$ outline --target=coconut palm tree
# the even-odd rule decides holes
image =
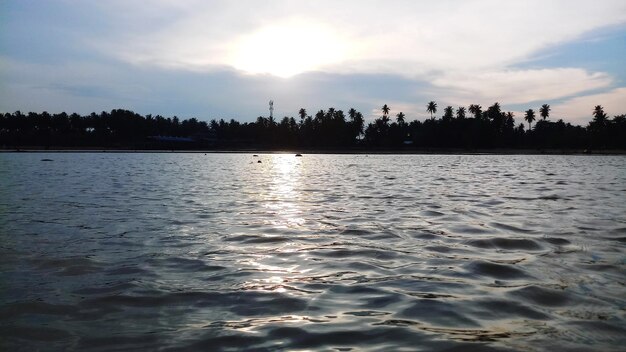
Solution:
[[[356,112],[352,121],[356,135],[356,137],[358,137],[363,133],[364,127],[364,120],[363,116],[361,112]]]
[[[350,108],[348,112],[348,116],[349,116],[351,120],[354,120],[357,112],[356,109],[352,108]]]
[[[530,109],[525,112],[525,116],[524,118],[529,124],[529,132],[531,129],[531,125],[532,123],[535,119],[535,113],[533,109]]]
[[[383,114],[386,118],[389,113],[390,109],[387,104],[384,104],[382,108],[382,109]]]
[[[453,107],[451,106],[446,106],[448,107],[444,108],[444,114],[442,118],[444,121],[448,121],[452,120],[454,116]]]
[[[465,119],[466,115],[466,108],[464,107],[458,107],[456,114],[458,119]]]
[[[492,106],[488,107],[487,112],[487,116],[492,122],[499,123],[501,119],[502,113],[500,104],[496,101]]]
[[[397,119],[397,123],[400,125],[404,125],[405,123],[405,114],[402,112],[401,112],[396,115]]]
[[[505,130],[509,130],[511,131],[513,130],[515,125],[514,118],[514,113],[509,111],[505,115],[504,122],[504,126]]]
[[[593,121],[599,125],[604,125],[607,119],[607,115],[604,111],[602,106],[601,105],[597,105],[594,109],[593,113],[594,117]]]
[[[550,109],[551,111],[550,105],[546,104],[543,104],[539,110],[540,111],[540,115],[544,121],[545,120],[549,117]]]
[[[302,108],[301,108],[298,113],[302,121],[303,120],[306,118],[307,114],[306,109]]]
[[[473,114],[475,119],[480,119],[482,114],[482,108],[480,105],[476,104],[471,104],[469,107],[468,111]]]
[[[436,102],[432,101],[430,101],[427,105],[427,110],[430,114],[432,120],[433,116],[432,115],[437,112],[437,106]]]

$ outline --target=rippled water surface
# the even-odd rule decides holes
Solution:
[[[626,156],[359,155],[218,154],[0,153],[0,350],[184,350],[322,350],[493,351],[623,350],[626,338]]]

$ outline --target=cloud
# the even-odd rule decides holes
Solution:
[[[380,115],[378,108],[387,102],[395,112],[403,110],[409,119],[427,117],[424,106],[430,100],[436,100],[441,107],[477,103],[487,106],[497,100],[517,111],[525,104],[540,101],[556,105],[560,99],[611,89],[621,82],[612,69],[568,66],[553,68],[537,67],[535,59],[564,43],[592,39],[599,29],[626,23],[626,2],[622,0],[563,0],[541,1],[461,0],[417,1],[345,0],[341,1],[233,0],[122,0],[94,1],[53,0],[36,6],[28,2],[9,2],[6,30],[0,32],[0,56],[14,60],[9,64],[0,61],[0,110],[60,110],[88,112],[120,107],[143,113],[174,114],[204,118],[234,117],[246,121],[266,112],[267,100],[276,100],[277,116],[294,115],[301,106],[313,112],[331,106],[346,110],[352,106],[373,118]],[[619,61],[620,57],[607,57],[608,62]],[[281,79],[266,72],[292,79]]]
[[[183,4],[169,0],[152,2],[151,11],[145,14],[140,2],[115,1],[101,6],[102,10],[125,14],[134,20],[134,28],[143,22],[145,27],[93,42],[105,53],[140,67],[149,66],[198,72],[212,72],[228,69],[240,70],[244,73],[269,73],[284,77],[315,71],[344,75],[391,75],[432,84],[430,92],[444,102],[456,105],[480,101],[500,101],[510,104],[558,99],[611,86],[612,80],[608,73],[588,71],[580,67],[516,70],[515,65],[532,59],[551,46],[577,39],[593,30],[626,22],[626,2],[619,0],[582,1],[555,0],[549,2],[538,0],[511,1],[489,0],[445,0],[437,2],[360,0],[299,2],[285,0],[251,1],[188,1]],[[172,13],[169,17],[161,18],[156,29],[153,22],[157,13]]]
[[[268,75],[244,75],[236,71],[204,72],[173,71],[152,67],[139,69],[133,66],[96,63],[78,63],[63,65],[53,64],[25,63],[0,56],[0,64],[5,70],[0,71],[0,111],[25,111],[74,112],[85,114],[118,108],[128,109],[143,114],[177,115],[184,118],[195,117],[205,120],[224,118],[250,122],[260,115],[268,115],[267,102],[272,98],[276,103],[275,116],[295,116],[302,106],[311,114],[321,109],[332,107],[346,111],[352,107],[367,114],[373,105],[378,106],[391,102],[393,109],[400,108],[400,100],[411,100],[411,96],[405,93],[394,91],[393,87],[408,91],[416,90],[421,84],[388,76],[358,75],[336,75],[321,73],[306,73],[295,79],[283,79]]]
[[[0,55],[0,65],[3,69],[0,74],[0,111],[13,111],[17,110],[28,111],[71,112],[88,113],[93,111],[108,110],[130,106],[146,94],[146,86],[130,80],[120,84],[120,80],[129,75],[118,68],[107,65],[92,63],[53,64],[29,63],[14,60]]]
[[[606,113],[611,117],[620,114],[626,113],[626,87],[620,87],[604,93],[583,96],[571,98],[553,106],[552,107],[551,115],[552,119],[563,119],[574,124],[586,125],[586,123],[592,119],[592,113],[595,106],[599,105],[603,106]]]
[[[470,73],[466,72],[456,73],[447,73],[433,79],[432,84],[456,93],[444,99],[466,104],[487,99],[504,102],[511,104],[539,101],[546,101],[569,96],[601,88],[609,87],[613,80],[605,73],[590,73],[582,69],[572,68],[557,68],[553,69],[517,70],[510,70]]]
[[[328,29],[341,41],[345,52],[342,62],[323,65],[323,71],[338,73],[386,73],[421,77],[431,71],[464,70],[495,70],[527,59],[532,55],[551,45],[572,40],[594,29],[626,22],[626,2],[620,0],[576,1],[557,0],[548,2],[535,0],[513,1],[485,0],[442,1],[435,2],[362,0],[299,2],[284,0],[269,0],[260,4],[256,1],[190,1],[183,5],[170,1],[150,2],[152,10],[145,14],[140,2],[115,2],[111,5],[99,5],[111,13],[124,13],[122,25],[129,25],[126,16],[133,14],[133,34],[118,33],[118,37],[104,38],[98,43],[104,51],[128,62],[196,70],[211,70],[224,66],[237,66],[233,53],[242,49],[238,45],[243,39],[265,31],[289,31],[294,29],[294,23],[308,23]],[[290,44],[277,39],[272,45],[258,50],[259,55],[274,51],[283,52],[281,46]],[[153,24],[154,14],[160,12],[173,14]],[[329,50],[334,49],[338,43],[329,43]],[[142,31],[140,23],[146,23]],[[312,55],[304,51],[302,55]]]

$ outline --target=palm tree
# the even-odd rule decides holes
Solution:
[[[400,125],[404,125],[405,123],[405,114],[402,112],[401,112],[396,115],[397,119],[397,123]]]
[[[354,130],[356,134],[356,137],[359,137],[362,133],[363,135],[364,125],[364,120],[363,116],[361,112],[356,112],[352,121],[353,122]]]
[[[386,118],[389,113],[390,109],[387,104],[384,104],[382,108],[382,109],[383,114]]]
[[[514,113],[509,111],[505,115],[504,124],[504,128],[511,131],[513,130],[515,125],[514,118]]]
[[[476,104],[471,104],[469,107],[468,111],[473,114],[475,119],[480,119],[482,114],[482,108],[480,105]]]
[[[502,113],[500,104],[496,101],[492,106],[488,107],[487,112],[487,117],[492,121],[496,123],[498,123],[500,120]]]
[[[604,125],[606,121],[607,117],[607,115],[604,111],[602,106],[601,105],[597,105],[594,109],[593,113],[594,117],[593,121],[599,125]]]
[[[460,119],[465,119],[466,115],[466,108],[464,107],[459,107],[456,112],[457,118]]]
[[[448,107],[444,108],[444,114],[442,118],[443,120],[447,121],[452,120],[454,116],[453,107],[451,106],[446,106]]]
[[[348,116],[349,116],[351,120],[354,120],[357,113],[356,109],[352,108],[350,108],[348,112]]]
[[[545,120],[549,117],[550,109],[551,111],[550,105],[547,104],[543,104],[539,110],[540,111],[540,115],[544,121]]]
[[[298,113],[302,121],[303,120],[306,118],[307,114],[306,109],[302,108],[301,108]]]
[[[529,124],[529,132],[531,129],[531,125],[532,123],[535,119],[535,113],[533,109],[530,109],[525,112],[525,116],[524,118]]]
[[[427,105],[427,110],[430,114],[432,120],[433,116],[432,115],[437,112],[437,106],[436,102],[432,101],[430,101]]]

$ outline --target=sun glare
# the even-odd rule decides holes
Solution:
[[[327,65],[336,64],[344,59],[347,48],[345,44],[333,30],[323,25],[291,22],[279,25],[264,27],[255,32],[241,38],[236,43],[232,53],[231,64],[237,69],[254,74],[269,74],[286,78],[308,71],[320,69]]]

